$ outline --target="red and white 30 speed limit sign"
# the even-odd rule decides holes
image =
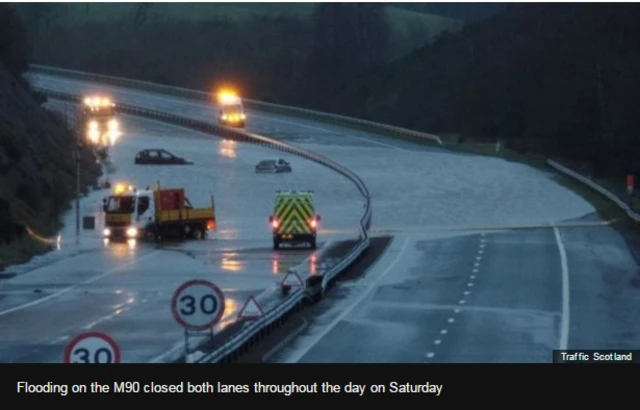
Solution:
[[[225,308],[225,301],[223,293],[215,284],[205,280],[192,280],[181,285],[174,293],[171,306],[173,315],[177,322],[186,329],[191,330],[205,330],[210,328],[220,321],[223,315]]]
[[[81,363],[92,364],[101,363],[105,364],[110,363],[120,363],[120,350],[117,344],[112,338],[105,334],[97,332],[87,332],[77,336],[66,346],[64,354],[64,363]]]

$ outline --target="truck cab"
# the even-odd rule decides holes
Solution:
[[[144,237],[144,228],[154,221],[154,208],[152,191],[148,190],[137,190],[130,186],[124,187],[120,185],[115,189],[113,194],[105,198],[103,202],[103,208],[105,215],[105,222],[104,237],[111,239],[136,239]]]
[[[219,101],[219,122],[221,125],[244,128],[245,124],[246,115],[244,111],[242,101],[235,93],[229,92],[221,92],[218,97]]]
[[[321,219],[315,212],[313,200],[313,193],[310,191],[276,191],[275,200],[274,214],[268,218],[272,228],[274,250],[279,249],[281,244],[297,245],[307,243],[311,249],[316,249],[316,240],[317,228]]]

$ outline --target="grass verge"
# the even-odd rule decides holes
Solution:
[[[49,251],[51,249],[50,245],[41,242],[27,234],[9,244],[0,246],[0,279],[13,277],[15,274],[3,273],[3,270],[7,267],[13,265],[26,263],[33,257]]]

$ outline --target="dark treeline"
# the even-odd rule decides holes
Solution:
[[[41,243],[22,241],[28,228],[42,235],[52,235],[59,227],[59,216],[69,205],[76,192],[75,180],[76,170],[73,154],[76,148],[76,140],[64,119],[42,108],[43,97],[31,90],[23,75],[28,65],[28,45],[25,24],[12,8],[5,4],[0,4],[0,246],[17,241],[17,247],[9,252],[3,251],[0,260],[0,270],[8,263],[26,260],[34,253],[44,250]],[[101,171],[90,152],[84,150],[81,159],[81,182],[86,193],[86,186],[93,184]]]
[[[36,14],[25,12],[32,22],[31,34],[34,60],[43,63],[202,89],[210,89],[221,83],[231,83],[237,85],[245,96],[262,100],[276,100],[282,103],[334,108],[335,95],[345,87],[345,82],[361,72],[387,62],[392,56],[392,37],[384,6],[376,4],[323,3],[319,5],[309,20],[294,17],[260,18],[244,21],[221,20],[199,23],[177,22],[151,23],[144,18],[144,10],[116,24],[91,24],[71,28],[47,23],[45,10],[38,8]]]
[[[636,4],[557,4],[550,3],[514,6],[488,20],[467,26],[459,35],[445,36],[435,43],[358,81],[349,92],[349,103],[360,115],[416,129],[435,132],[455,131],[470,136],[505,140],[510,146],[520,150],[558,156],[592,165],[594,174],[609,176],[635,171],[640,149],[636,133],[640,130],[640,119],[637,109],[640,104],[640,83],[637,76],[640,65],[640,26],[638,22],[640,7]]]
[[[28,49],[26,39],[26,33],[23,21],[15,10],[6,4],[0,4],[0,63],[14,76],[18,78],[27,70],[27,57]]]

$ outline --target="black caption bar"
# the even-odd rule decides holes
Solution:
[[[194,406],[200,400],[205,406],[229,404],[233,406],[246,403],[262,408],[270,401],[280,404],[287,402],[312,406],[324,401],[329,408],[344,404],[345,400],[370,402],[372,407],[386,400],[395,408],[404,404],[415,407],[416,401],[460,401],[463,407],[470,399],[510,403],[514,394],[531,400],[536,398],[547,404],[549,399],[565,396],[572,400],[575,390],[594,383],[599,387],[585,395],[591,402],[597,397],[609,400],[613,391],[617,400],[627,396],[632,400],[637,394],[637,380],[621,372],[604,370],[601,366],[557,366],[547,364],[469,364],[372,364],[368,365],[250,364],[150,364],[146,365],[126,364],[53,364],[0,364],[0,397],[6,401],[42,402],[47,405],[60,401],[97,401],[112,400],[112,404],[120,400],[130,405],[132,400],[157,402],[164,405],[171,399],[186,400]],[[531,395],[531,386],[545,380],[545,387]]]
[[[553,363],[609,363],[619,363],[623,364],[640,363],[640,350],[553,350]]]

